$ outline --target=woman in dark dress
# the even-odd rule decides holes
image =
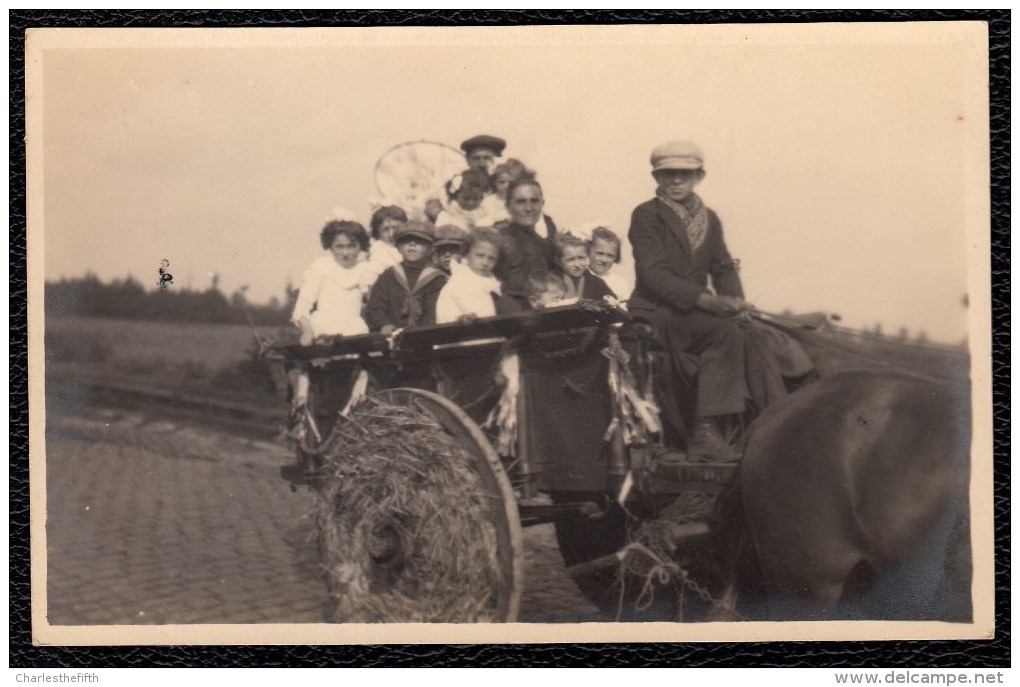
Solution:
[[[502,282],[504,294],[515,300],[523,307],[527,307],[526,284],[529,275],[535,272],[551,270],[555,265],[555,257],[552,242],[557,234],[552,219],[543,214],[544,200],[541,185],[533,177],[522,177],[513,182],[507,192],[507,209],[510,215],[510,221],[498,223],[496,228],[503,242],[503,254],[495,272],[496,277]]]

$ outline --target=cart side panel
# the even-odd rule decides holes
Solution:
[[[502,355],[501,346],[497,344],[484,346],[470,347],[444,351],[437,355],[437,359],[433,367],[433,372],[436,378],[439,393],[456,403],[479,426],[483,425],[499,401],[502,388],[496,381]]]
[[[600,346],[594,346],[580,354],[566,357],[550,358],[532,353],[522,357],[522,379],[527,409],[526,449],[539,491],[603,491],[609,488],[607,469],[610,445],[603,439],[612,419],[611,400],[608,384],[608,361],[600,352]]]

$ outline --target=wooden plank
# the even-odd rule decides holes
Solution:
[[[604,326],[625,320],[625,316],[614,310],[571,305],[535,311],[529,311],[480,319],[466,325],[454,323],[409,329],[401,333],[397,340],[397,350],[391,351],[388,337],[378,333],[338,338],[333,343],[308,346],[292,345],[271,346],[267,354],[294,361],[305,361],[321,358],[337,358],[341,356],[371,354],[399,358],[424,351],[431,351],[434,346],[476,343],[486,339],[503,339],[517,336],[598,326]]]

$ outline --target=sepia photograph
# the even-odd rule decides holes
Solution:
[[[993,638],[994,618],[988,28],[982,21],[902,23],[221,29],[30,29],[26,38],[26,109],[32,632],[36,645],[700,642]]]

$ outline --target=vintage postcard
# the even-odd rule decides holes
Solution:
[[[39,645],[499,643],[992,638],[994,634],[987,26],[981,22],[444,28],[30,30],[26,38],[33,637]]]

